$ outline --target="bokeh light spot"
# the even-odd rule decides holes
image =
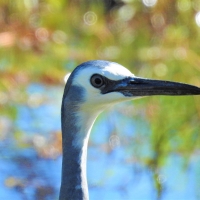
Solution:
[[[40,15],[38,14],[32,14],[29,18],[29,22],[30,26],[35,27],[41,26],[40,25],[41,21],[40,20]]]
[[[119,18],[117,19],[110,24],[109,23],[109,28],[112,32],[116,33],[123,32],[125,29],[126,31],[127,26],[127,22]]]
[[[156,6],[155,5],[157,2],[157,0],[142,0],[145,6],[150,7]]]
[[[147,52],[146,56],[150,59],[152,60],[157,59],[161,57],[161,49],[160,48],[155,46],[156,47],[152,47],[147,50]]]
[[[62,44],[66,42],[67,38],[67,34],[66,36],[65,32],[61,31],[62,30],[58,30],[56,31],[52,34],[52,38],[54,42],[58,44]]]
[[[33,143],[35,147],[41,147],[45,145],[46,144],[46,140],[44,136],[38,135],[34,135],[33,139]]]
[[[167,66],[166,65],[162,63],[157,63],[159,64],[155,65],[154,70],[155,74],[160,77],[165,76],[168,70],[167,71]]]
[[[109,144],[112,149],[118,147],[120,144],[120,140],[118,136],[116,135],[112,135],[109,139]]]
[[[84,15],[84,22],[85,24],[91,26],[89,25],[94,25],[97,21],[97,16],[94,12],[90,11],[88,13],[87,11]]]
[[[186,58],[187,57],[187,53],[186,49],[182,47],[179,47],[175,49],[174,52],[174,57],[179,60],[182,60]]]
[[[162,14],[154,14],[151,18],[151,22],[154,28],[160,28],[165,24],[165,20]]]
[[[157,177],[157,181],[160,183],[162,183],[166,182],[167,179],[165,175],[161,174],[160,173]]]
[[[118,56],[119,58],[120,50],[117,46],[109,46],[105,48],[101,48],[101,47],[97,50],[97,54],[100,58],[107,59],[116,59]]]
[[[191,2],[188,0],[179,0],[177,5],[178,9],[178,10],[182,11],[186,11],[190,9],[191,7]]]
[[[123,6],[120,8],[118,13],[120,18],[125,21],[127,21],[131,19],[134,15],[135,14],[135,10],[132,6],[128,5],[124,5],[126,6]]]
[[[41,105],[43,101],[43,97],[42,94],[38,93],[34,93],[30,95],[27,101],[27,103],[30,107],[35,108]]]
[[[196,23],[200,28],[200,11],[196,14],[195,19]]]
[[[35,33],[36,37],[40,42],[44,42],[48,41],[49,34],[47,29],[43,28],[38,28]]]

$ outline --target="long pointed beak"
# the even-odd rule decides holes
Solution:
[[[126,96],[141,96],[164,95],[200,95],[200,88],[195,86],[183,83],[168,81],[158,80],[148,79],[137,77],[130,77],[132,78],[127,78],[121,81],[117,81],[112,91],[117,91],[122,93]]]

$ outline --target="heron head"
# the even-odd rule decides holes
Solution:
[[[131,77],[133,78],[134,76],[129,70],[122,66],[116,63],[107,61],[97,60],[95,61],[89,61],[82,64],[77,67],[71,74],[67,81],[67,85],[70,85],[67,92],[73,92],[72,90],[77,90],[76,95],[74,91],[74,94],[74,95],[81,96],[81,101],[84,106],[88,108],[91,107],[91,109],[104,109],[108,106],[121,101],[128,100],[127,96],[123,94],[123,91],[118,91],[117,88],[121,85],[126,84],[124,80]],[[71,91],[70,90],[71,87]]]
[[[134,76],[129,70],[122,66],[113,62],[98,60],[86,62],[80,65],[73,71],[68,80],[66,86],[67,88],[65,93],[70,93],[81,98],[79,98],[82,108],[96,110],[102,110],[113,104],[124,101],[131,100],[135,98],[146,96],[157,95],[195,95],[200,94],[200,88],[186,84],[168,81],[155,80],[142,78]]]

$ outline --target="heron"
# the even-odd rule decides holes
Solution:
[[[69,77],[66,83],[62,100],[61,115],[62,141],[63,148],[62,169],[61,183],[59,199],[62,200],[88,200],[89,198],[88,188],[86,174],[86,166],[88,141],[91,130],[96,118],[102,111],[115,104],[121,102],[135,99],[140,97],[156,95],[200,95],[200,88],[192,85],[170,81],[156,80],[138,77],[131,73],[128,69],[117,63],[103,60],[93,60],[81,64],[75,68]]]

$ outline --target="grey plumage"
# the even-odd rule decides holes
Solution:
[[[62,176],[60,194],[60,200],[71,199],[73,200],[84,199],[84,192],[81,185],[81,168],[80,164],[81,160],[82,149],[72,145],[75,139],[75,134],[79,131],[79,127],[77,127],[76,120],[76,116],[75,114],[78,110],[78,104],[82,102],[84,97],[84,92],[82,88],[75,86],[70,87],[70,82],[66,85],[64,94],[61,112],[62,130],[63,134],[62,135],[63,157],[62,168]]]

